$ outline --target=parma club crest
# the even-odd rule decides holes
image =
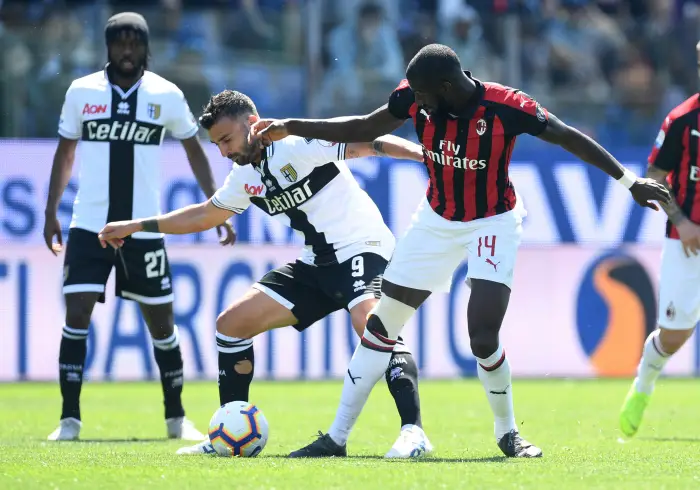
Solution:
[[[297,181],[298,177],[298,173],[290,163],[280,168],[281,173],[288,182],[292,183]]]
[[[159,119],[161,112],[161,105],[159,104],[155,104],[149,103],[147,107],[147,112],[150,119],[155,120]]]

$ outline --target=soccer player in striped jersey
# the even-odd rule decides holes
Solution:
[[[645,343],[635,379],[623,404],[620,415],[620,426],[623,433],[631,437],[637,433],[657,380],[667,362],[685,343],[692,335],[700,318],[700,206],[700,94],[695,94],[670,112],[664,121],[648,159],[648,176],[671,190],[674,199],[662,206],[668,217],[661,261],[659,288],[659,308],[658,329],[651,333]],[[700,61],[700,42],[696,47]]]
[[[73,81],[66,94],[58,126],[59,141],[54,159],[45,214],[44,238],[50,251],[56,255],[62,250],[62,234],[57,212],[61,196],[69,180],[77,151],[81,167],[65,257],[63,289],[66,311],[58,361],[60,389],[63,400],[59,426],[48,436],[49,440],[77,440],[82,427],[80,401],[91,316],[96,302],[105,302],[105,286],[112,269],[116,268],[115,294],[125,299],[138,302],[153,341],[155,359],[160,371],[168,437],[197,441],[203,436],[186,417],[181,398],[183,387],[183,365],[177,328],[174,323],[171,273],[162,233],[136,233],[128,240],[118,257],[114,251],[101,249],[97,234],[107,221],[145,217],[160,213],[159,158],[166,129],[181,142],[203,193],[211,197],[216,189],[210,166],[197,136],[198,127],[181,90],[175,85],[147,69],[149,50],[148,24],[140,14],[124,12],[112,16],[104,29],[109,61],[104,69]],[[225,244],[233,243],[236,237],[230,224],[221,222],[217,229]]]
[[[235,162],[224,184],[208,202],[174,211],[164,216],[108,224],[100,234],[101,239],[119,247],[126,236],[143,231],[177,234],[192,233],[208,229],[246,210],[252,204],[280,223],[293,229],[303,237],[305,246],[299,259],[269,272],[251,287],[250,291],[227,308],[218,318],[216,338],[219,355],[219,402],[249,401],[249,389],[254,373],[253,337],[266,331],[291,325],[300,332],[337,310],[347,309],[357,334],[362,336],[367,316],[378,300],[383,272],[394,249],[395,240],[375,204],[353,177],[344,160],[378,154],[422,162],[422,151],[419,145],[391,135],[378,137],[373,142],[342,144],[307,138],[289,138],[264,148],[247,144],[250,125],[259,118],[253,101],[239,92],[228,90],[213,96],[199,121],[224,156]],[[385,368],[385,377],[401,419],[401,433],[386,458],[415,458],[432,452],[432,447],[422,428],[418,390],[418,372],[414,357],[398,338]],[[207,438],[199,444],[181,449],[178,454],[215,454]]]
[[[525,209],[508,175],[508,167],[516,139],[520,134],[529,134],[562,147],[581,159],[601,169],[628,188],[636,202],[643,206],[657,208],[650,200],[669,200],[669,191],[652,179],[639,179],[590,138],[562,122],[522,91],[494,83],[481,82],[463,70],[456,54],[448,46],[433,44],[422,48],[408,65],[406,78],[390,96],[388,104],[368,115],[321,120],[263,120],[254,126],[250,136],[267,144],[291,135],[345,142],[367,140],[393,131],[409,119],[413,121],[429,174],[429,187],[407,233],[399,242],[384,276],[381,298],[368,319],[362,341],[351,360],[336,418],[329,431],[310,445],[292,453],[291,457],[325,457],[342,453],[350,432],[373,386],[386,368],[392,348],[403,326],[432,292],[448,290],[454,270],[467,255],[469,259],[467,278],[471,291],[467,314],[471,348],[478,364],[477,371],[494,415],[495,438],[501,451],[508,457],[540,457],[543,451],[520,437],[513,409],[510,365],[499,339],[499,333],[509,300],[516,255],[519,246]]]

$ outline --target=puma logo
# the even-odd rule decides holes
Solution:
[[[485,259],[486,263],[493,266],[495,271],[497,272],[497,267],[500,263],[500,261],[496,263],[494,263],[490,258],[486,258],[488,259]]]
[[[347,373],[348,375],[353,384],[357,384],[355,382],[356,379],[361,379],[361,377],[353,377],[349,369],[348,368]]]

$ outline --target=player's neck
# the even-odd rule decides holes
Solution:
[[[129,90],[134,84],[143,77],[144,71],[142,68],[135,76],[126,76],[120,75],[113,70],[108,67],[107,71],[109,78],[110,83],[119,87],[125,91]]]
[[[266,150],[264,149],[254,154],[256,155],[252,158],[251,163],[256,166],[258,166],[262,163],[263,156],[266,152]]]
[[[473,98],[477,91],[477,86],[475,82],[465,75],[459,81],[455,88],[456,96],[452,113],[458,114],[467,109],[471,104]]]

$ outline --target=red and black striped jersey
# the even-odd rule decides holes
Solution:
[[[700,163],[699,159],[700,137],[700,95],[695,94],[670,112],[664,121],[648,158],[648,163],[659,169],[669,172],[667,179],[668,183],[671,187],[673,195],[686,217],[696,224],[700,224]],[[666,236],[672,238],[679,238],[677,230],[670,221],[667,221]]]
[[[476,83],[477,89],[466,109],[461,114],[428,114],[417,107],[414,95],[407,81],[403,80],[390,96],[388,107],[391,114],[400,119],[412,118],[419,140],[423,147],[424,161],[429,173],[429,184],[427,198],[433,210],[446,219],[453,221],[469,221],[499,214],[512,210],[516,202],[515,190],[508,173],[511,156],[517,136],[524,133],[535,135],[542,133],[548,124],[548,112],[533,99],[522,91],[494,83],[483,83],[473,78],[469,72],[464,73]]]

